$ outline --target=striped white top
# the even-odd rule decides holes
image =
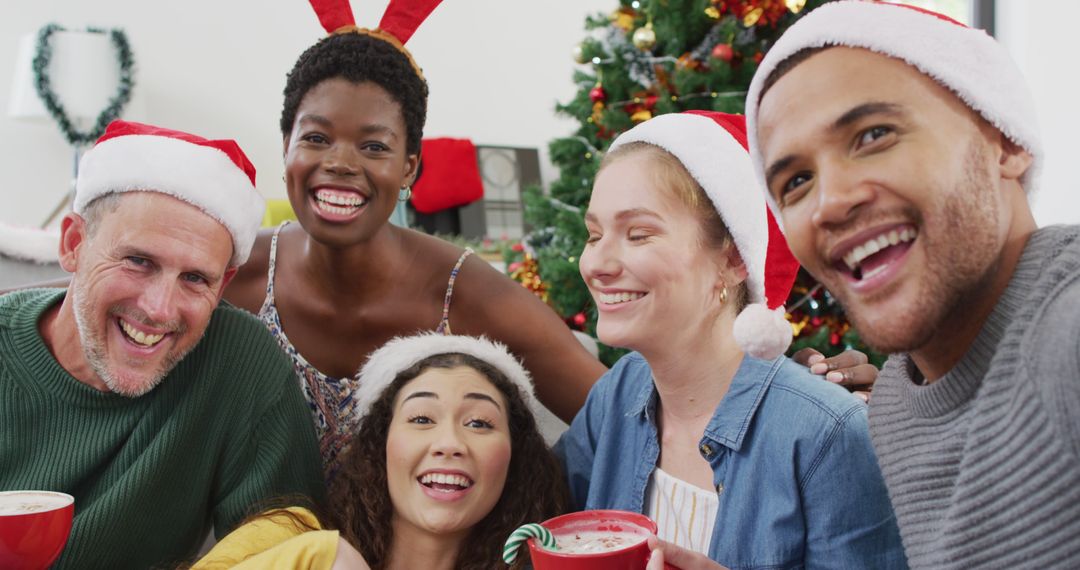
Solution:
[[[715,491],[702,489],[670,475],[657,467],[652,474],[646,491],[645,502],[646,515],[656,521],[658,529],[657,536],[661,539],[708,556],[719,504],[719,499]]]

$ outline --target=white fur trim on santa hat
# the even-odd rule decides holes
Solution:
[[[965,27],[907,7],[858,0],[828,3],[806,15],[789,28],[766,54],[754,76],[746,100],[746,115],[750,153],[758,179],[764,188],[764,167],[757,137],[757,114],[764,83],[780,63],[803,49],[830,46],[858,47],[903,60],[950,90],[1011,140],[1029,152],[1035,159],[1021,181],[1029,196],[1034,191],[1042,160],[1042,148],[1033,99],[1022,74],[1003,46],[982,30]],[[775,202],[769,194],[769,206],[781,222]]]
[[[43,264],[58,263],[59,233],[55,231],[36,228],[14,226],[0,222],[0,254],[13,258]]]
[[[774,310],[770,310],[765,304],[755,303],[747,306],[736,318],[733,328],[733,335],[738,345],[748,354],[756,358],[767,360],[772,360],[784,354],[791,342],[793,331],[791,324],[785,319],[785,311],[782,306]]]
[[[359,386],[355,394],[353,417],[356,422],[362,419],[400,372],[431,356],[443,354],[458,353],[472,356],[491,365],[500,371],[519,389],[521,396],[535,416],[540,406],[534,394],[531,377],[518,360],[500,343],[481,337],[449,335],[430,332],[408,337],[400,337],[393,339],[371,354],[359,373]]]
[[[705,116],[690,114],[665,114],[646,121],[623,133],[612,143],[609,152],[631,142],[644,142],[662,148],[677,158],[708,195],[731,234],[748,273],[747,285],[751,303],[765,303],[764,278],[768,239],[768,228],[764,202],[747,198],[747,192],[756,192],[757,183],[746,150],[725,129],[712,119]]]
[[[232,264],[239,265],[246,261],[263,218],[265,204],[246,174],[222,150],[165,136],[147,135],[124,135],[102,141],[86,152],[81,160],[76,187],[74,212],[82,214],[86,206],[96,198],[113,192],[152,191],[167,194],[196,206],[224,225],[232,236],[234,249]]]

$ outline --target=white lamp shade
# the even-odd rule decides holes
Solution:
[[[78,124],[89,124],[101,113],[118,90],[120,79],[120,67],[116,51],[108,34],[79,31],[57,31],[50,36],[49,41],[53,53],[47,70],[53,91],[69,117]],[[32,66],[35,50],[37,34],[32,32],[21,37],[9,112],[10,116],[18,118],[43,118],[49,116],[34,86]]]

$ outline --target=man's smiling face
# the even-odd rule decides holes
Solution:
[[[74,254],[72,289],[74,312],[85,360],[69,371],[88,383],[133,398],[151,391],[200,340],[234,268],[227,268],[232,254],[232,237],[225,227],[194,206],[157,192],[130,192],[120,196],[115,210],[103,213],[91,232],[81,221],[66,223],[64,231],[81,233],[76,239],[70,233],[61,239],[75,239],[80,243]]]
[[[779,205],[790,247],[802,264],[840,299],[860,332],[871,346],[889,352],[914,350],[926,344],[942,323],[984,289],[995,273],[1009,228],[1010,212],[999,186],[1000,134],[949,91],[902,61],[861,49],[835,46],[810,56],[779,79],[761,99],[758,133],[769,192]]]

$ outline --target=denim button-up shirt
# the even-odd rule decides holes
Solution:
[[[907,567],[895,518],[870,440],[865,405],[842,388],[810,374],[807,369],[783,357],[770,362],[746,356],[698,443],[699,451],[712,467],[719,507],[708,557],[730,568],[825,568],[882,569]],[[555,447],[565,466],[573,499],[578,509],[618,509],[644,513],[644,494],[660,453],[656,423],[658,399],[649,365],[639,353],[624,356],[591,390],[585,406]]]

